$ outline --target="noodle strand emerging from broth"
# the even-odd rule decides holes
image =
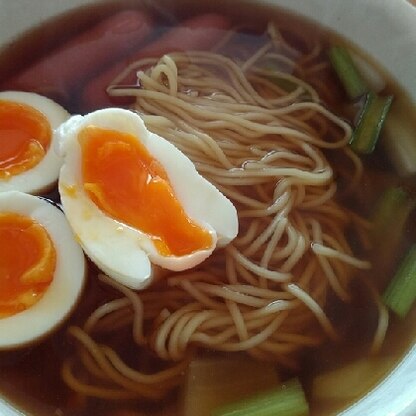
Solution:
[[[66,364],[63,373],[65,381],[75,390],[88,395],[113,398],[128,396],[160,396],[180,382],[180,374],[193,350],[199,346],[219,351],[244,351],[257,359],[268,360],[282,367],[297,368],[299,353],[306,347],[320,345],[326,338],[337,339],[337,329],[325,313],[329,292],[346,302],[350,299],[349,284],[356,270],[370,268],[368,261],[356,258],[344,236],[347,230],[366,232],[363,222],[335,200],[337,186],[334,169],[325,155],[329,152],[350,160],[352,187],[357,184],[362,172],[361,162],[346,147],[351,134],[350,126],[323,106],[318,93],[312,86],[291,74],[275,71],[273,76],[292,84],[292,90],[287,92],[270,78],[266,63],[272,61],[313,75],[327,67],[320,57],[321,47],[317,44],[304,56],[301,68],[294,59],[302,54],[289,45],[274,26],[270,25],[268,31],[271,39],[244,61],[234,60],[221,53],[227,42],[214,52],[173,53],[157,59],[145,59],[135,63],[116,79],[107,91],[112,95],[136,97],[135,109],[141,113],[149,129],[172,142],[192,160],[200,173],[221,190],[237,207],[240,223],[240,234],[229,246],[216,252],[198,269],[167,276],[145,291],[136,293],[102,278],[126,296],[96,309],[83,328],[71,328],[70,333],[77,341],[81,351],[78,363],[95,383],[97,388],[77,380],[75,366]],[[152,376],[130,369],[112,349],[95,341],[116,325],[119,329],[132,326],[134,340],[140,349],[146,349],[164,360],[179,363]],[[121,86],[124,76],[131,70],[137,71],[140,88],[129,88]],[[380,343],[384,326],[380,327],[376,344]]]

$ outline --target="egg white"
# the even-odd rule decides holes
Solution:
[[[225,245],[237,235],[238,229],[237,213],[234,205],[209,182],[198,174],[192,162],[171,143],[159,136],[148,131],[139,115],[129,110],[110,108],[91,113],[85,116],[73,116],[57,130],[58,141],[58,152],[64,159],[59,179],[59,189],[64,210],[69,222],[86,253],[106,274],[130,288],[139,289],[147,286],[152,280],[152,264],[169,270],[180,271],[194,267],[208,257],[218,245]],[[209,232],[212,238],[212,245],[208,249],[196,251],[185,256],[164,256],[160,254],[147,234],[114,220],[99,209],[90,199],[83,187],[82,172],[82,152],[78,139],[79,132],[89,125],[131,134],[144,145],[152,156],[159,161],[166,171],[175,194],[188,216],[196,223]]]
[[[22,347],[40,341],[64,321],[76,304],[82,291],[85,279],[85,258],[81,248],[76,241],[63,213],[57,208],[43,199],[16,191],[0,193],[0,213],[15,213],[30,217],[44,227],[50,236],[56,251],[56,267],[53,279],[49,287],[39,301],[29,308],[12,316],[0,319],[0,350],[7,350]]]
[[[0,93],[0,100],[3,100],[18,103],[25,104],[32,107],[42,113],[48,119],[52,132],[51,143],[43,159],[36,165],[30,169],[19,174],[14,175],[6,179],[0,179],[0,192],[15,190],[36,195],[46,191],[52,187],[57,181],[62,161],[57,155],[54,150],[53,132],[58,126],[69,118],[70,114],[61,106],[50,99],[35,93],[22,92],[18,91],[4,91]]]

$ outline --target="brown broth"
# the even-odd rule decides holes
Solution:
[[[95,307],[111,297],[111,293],[96,282],[96,269],[91,266],[86,290],[78,308],[63,328],[38,346],[20,351],[0,353],[0,394],[21,410],[35,415],[52,416],[70,415],[75,416],[124,414],[119,409],[136,409],[154,415],[176,415],[175,395],[170,396],[164,401],[156,405],[133,402],[123,405],[96,400],[87,400],[71,392],[59,378],[61,362],[73,347],[64,333],[69,324],[82,324],[86,317]],[[300,375],[310,401],[312,415],[327,415],[337,413],[374,386],[362,380],[363,389],[359,396],[348,401],[316,401],[311,395],[312,381],[317,374],[336,368],[368,355],[369,345],[375,326],[374,306],[369,305],[362,288],[356,287],[357,296],[352,304],[341,306],[335,302],[331,308],[333,319],[339,321],[345,335],[343,341],[337,345],[327,344],[316,350],[305,353],[303,360],[304,365]],[[347,43],[336,35],[310,22],[275,8],[254,6],[251,2],[240,2],[237,9],[234,0],[225,0],[220,3],[207,0],[196,2],[192,0],[175,1],[164,0],[157,2],[147,2],[152,14],[159,19],[161,28],[190,16],[206,11],[219,11],[228,16],[237,24],[242,22],[254,33],[272,18],[284,29],[296,27],[311,39],[321,39],[326,46],[334,40]],[[103,5],[84,8],[59,17],[24,35],[11,46],[5,48],[0,56],[0,78],[4,79],[9,75],[30,64],[34,59],[47,54],[53,47],[102,17],[121,7],[137,7],[137,1],[107,2]],[[349,202],[355,208],[368,215],[377,197],[388,184],[402,184],[414,192],[416,187],[413,179],[401,180],[395,175],[380,146],[375,154],[366,158],[366,171],[362,185],[366,195],[365,199]],[[416,339],[416,326],[408,324],[416,319],[416,307],[404,321],[392,316],[388,335],[380,356],[380,379],[404,356]],[[328,103],[333,111],[348,118],[344,108],[345,96],[331,73],[326,81],[333,87],[334,95]],[[395,104],[415,113],[414,107],[406,96],[384,72],[388,81],[385,93],[393,93],[397,98]],[[416,226],[408,226],[403,241],[403,251],[416,239]],[[397,257],[385,270],[385,279],[389,278],[397,264]],[[55,200],[59,197],[55,190],[49,196]],[[71,110],[77,112],[77,103],[73,102]],[[291,41],[297,45],[300,41],[294,36]],[[416,223],[414,214],[408,224]]]

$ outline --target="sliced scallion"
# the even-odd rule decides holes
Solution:
[[[400,265],[398,270],[384,293],[383,298],[386,305],[388,307],[401,318],[404,318],[407,314],[416,298],[416,245],[413,245]]]
[[[301,385],[297,379],[293,379],[288,382],[283,384],[279,388],[248,399],[227,405],[216,410],[211,414],[214,416],[305,416],[309,414],[309,408]]]
[[[392,239],[392,234],[395,230],[399,230],[400,236],[403,232],[404,227],[409,215],[415,204],[413,200],[403,188],[399,187],[390,187],[382,194],[377,203],[372,218],[372,235],[373,241],[377,243],[388,236]]]
[[[356,129],[354,131],[350,141],[350,146],[356,153],[363,154],[369,154],[373,152],[379,137],[383,125],[392,102],[393,96],[381,97],[372,92],[371,92],[367,94],[365,103],[360,115]]]
[[[362,96],[368,91],[368,87],[362,78],[355,65],[347,49],[341,46],[332,46],[329,50],[329,57],[332,65],[339,78],[342,83],[347,94],[352,99],[356,99]]]

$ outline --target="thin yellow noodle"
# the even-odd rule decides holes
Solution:
[[[80,361],[88,372],[99,380],[103,380],[108,382],[110,379],[107,375],[99,366],[94,359],[86,349],[80,348],[79,354],[80,360]]]
[[[211,298],[205,293],[197,286],[193,285],[190,281],[184,279],[183,281],[179,281],[178,284],[188,293],[196,300],[202,305],[209,308],[213,310],[225,310],[225,305],[221,302],[216,301]]]
[[[215,346],[220,350],[225,351],[244,351],[255,347],[260,344],[265,340],[270,337],[271,334],[278,330],[279,326],[281,325],[284,320],[286,316],[286,312],[282,312],[274,318],[270,324],[269,324],[263,329],[252,336],[247,340],[232,343],[228,342],[223,342],[219,345]]]
[[[167,345],[168,355],[170,359],[176,361],[180,361],[183,357],[185,351],[181,349],[181,345],[179,341],[182,335],[186,330],[187,324],[195,318],[195,314],[191,311],[179,317],[176,321],[169,334],[169,337],[167,341]],[[206,311],[202,314],[210,315],[210,311]]]
[[[235,260],[241,263],[245,267],[249,270],[255,273],[264,278],[269,279],[275,281],[288,281],[292,276],[288,273],[284,273],[277,271],[272,271],[266,268],[259,266],[244,256],[234,247],[230,246],[228,250],[230,251]]]
[[[247,329],[245,323],[244,319],[239,308],[238,307],[237,303],[229,301],[226,301],[227,306],[234,321],[234,324],[237,330],[237,334],[238,334],[240,340],[246,340],[249,338]]]
[[[133,333],[134,340],[140,345],[146,343],[145,338],[143,334],[143,305],[141,300],[137,297],[127,288],[113,280],[102,274],[99,274],[98,277],[100,280],[115,288],[125,295],[130,301],[134,310]]]
[[[220,297],[226,300],[233,301],[243,305],[259,308],[264,307],[267,301],[263,299],[259,299],[253,296],[243,294],[232,289],[234,287],[231,285],[225,286],[205,284],[207,283],[195,283],[194,286],[196,286],[206,293],[212,295],[216,297]]]
[[[249,270],[246,269],[243,265],[238,262],[235,261],[235,259],[231,258],[231,261],[234,263],[236,272],[240,278],[240,282],[242,282],[250,284],[254,287],[257,287],[258,283],[258,276]],[[260,280],[266,280],[264,279],[260,278],[262,279]],[[235,280],[234,285],[236,282]]]
[[[353,266],[358,269],[371,269],[371,262],[367,261],[360,260],[347,254],[340,252],[329,247],[324,246],[318,243],[313,243],[312,249],[316,254],[321,255],[328,257],[332,257],[340,260]]]
[[[380,350],[383,344],[389,324],[389,315],[388,311],[381,298],[380,295],[372,282],[368,279],[361,279],[367,287],[369,291],[371,296],[377,307],[378,311],[378,321],[377,326],[372,342],[370,351],[374,354],[377,354]]]
[[[71,327],[68,332],[87,349],[91,355],[97,362],[100,367],[113,382],[127,390],[151,399],[157,399],[164,395],[160,391],[144,384],[134,383],[129,380],[115,369],[107,359],[102,348],[98,345],[83,331],[79,328],[75,327]]]
[[[285,229],[288,223],[287,218],[283,217],[280,215],[276,215],[270,223],[262,233],[253,241],[251,243],[242,253],[246,256],[250,256],[257,252],[266,242],[270,238],[275,234],[281,235]]]
[[[198,311],[202,308],[195,302],[192,303],[189,303],[185,306],[177,310],[171,314],[169,313],[165,320],[160,324],[158,329],[154,343],[154,348],[157,353],[161,358],[165,359],[169,359],[169,354],[165,343],[169,336],[170,331],[175,325],[178,319],[182,316],[191,311]]]
[[[109,388],[92,385],[82,382],[78,377],[74,375],[72,369],[73,363],[69,361],[64,361],[61,371],[62,378],[69,387],[73,390],[83,395],[110,400],[123,400],[130,399],[138,397],[137,393],[123,389]]]
[[[288,220],[283,217],[282,219],[280,215],[275,216],[280,221],[275,228],[273,233],[270,239],[265,248],[261,259],[260,264],[263,268],[268,268],[271,259],[276,250],[277,245],[285,232],[288,233]]]
[[[288,284],[287,287],[289,292],[291,293],[303,302],[315,315],[322,326],[330,337],[335,341],[338,337],[338,336],[335,330],[329,320],[325,314],[322,309],[315,300],[311,298],[308,294],[296,285],[294,284]]]
[[[112,313],[115,311],[128,305],[130,305],[129,298],[120,298],[122,299],[117,299],[107,303],[101,306],[94,311],[88,318],[84,325],[84,330],[87,332],[91,332],[92,329],[97,323],[101,318],[102,320],[104,316]]]

